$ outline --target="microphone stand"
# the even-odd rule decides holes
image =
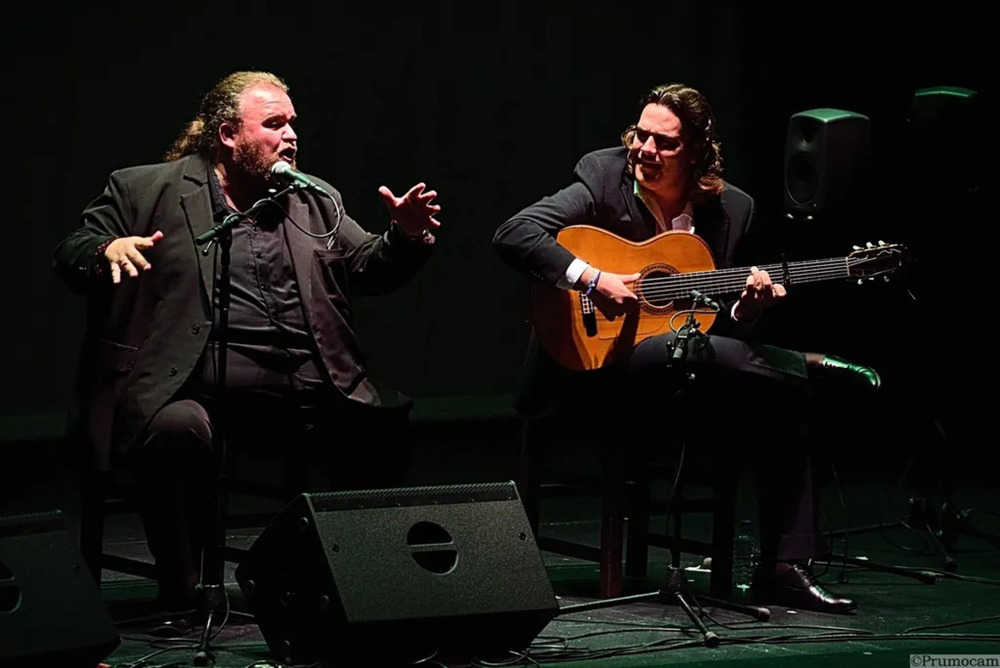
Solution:
[[[207,666],[215,661],[209,646],[216,617],[228,615],[229,602],[224,586],[225,559],[224,552],[226,538],[225,515],[228,498],[227,489],[227,458],[225,437],[229,408],[226,394],[227,380],[228,326],[231,286],[230,273],[232,234],[231,228],[253,218],[268,205],[273,204],[277,198],[297,188],[289,186],[257,201],[245,211],[229,213],[222,222],[195,239],[196,245],[203,246],[202,254],[207,256],[213,242],[218,242],[220,250],[220,272],[218,286],[218,304],[219,320],[216,336],[217,358],[217,409],[212,417],[214,424],[213,434],[218,476],[217,483],[209,492],[209,505],[214,511],[213,533],[205,543],[199,587],[205,622],[193,661],[195,666]]]
[[[686,597],[691,596],[682,569],[670,566],[665,585],[661,589],[651,592],[566,606],[560,608],[557,616],[595,609],[615,606],[624,603],[632,603],[646,600],[666,598],[679,605],[685,612],[702,635],[706,646],[711,648],[719,645],[721,637],[707,628]],[[695,606],[701,609],[700,601],[734,612],[747,615],[759,621],[769,621],[771,611],[765,607],[740,604],[730,601],[699,595],[695,600]]]
[[[717,647],[721,638],[708,628],[694,608],[701,608],[700,601],[734,612],[752,617],[760,622],[770,620],[770,610],[765,607],[740,604],[732,601],[700,595],[696,597],[691,593],[686,581],[683,569],[669,565],[664,585],[656,591],[560,607],[558,615],[562,615],[653,599],[664,599],[681,607],[701,634],[707,647]],[[699,331],[700,324],[695,317],[696,310],[693,306],[688,312],[686,322],[678,331],[672,344],[668,344],[669,351],[669,365],[680,376],[682,365],[688,354],[692,340],[705,335]],[[717,312],[719,308],[718,303],[692,289],[691,294],[693,302],[705,305]],[[684,394],[684,390],[679,387],[674,397],[681,398]],[[686,373],[682,376],[689,381],[694,379],[694,374]],[[694,602],[693,608],[689,598]]]
[[[760,622],[770,620],[770,610],[765,607],[740,604],[732,601],[701,595],[695,597],[688,587],[683,569],[669,565],[664,586],[655,592],[565,607],[560,609],[560,615],[611,605],[621,602],[632,602],[656,598],[664,598],[680,606],[703,636],[705,647],[717,647],[721,639],[716,633],[708,629],[689,601],[689,597],[700,610],[702,601],[727,610],[752,617]],[[691,290],[693,303],[688,313],[685,323],[677,332],[670,351],[670,367],[687,382],[694,380],[694,373],[682,373],[682,365],[690,351],[691,342],[705,335],[699,331],[700,324],[695,317],[696,311],[694,304],[702,304],[717,312],[721,309],[716,302],[696,290]],[[679,384],[674,398],[682,398],[685,390]]]
[[[954,572],[959,569],[958,563],[951,552],[960,535],[967,535],[984,541],[995,547],[1000,547],[1000,535],[986,532],[968,523],[972,510],[958,508],[952,501],[952,486],[941,479],[940,467],[935,467],[922,452],[912,455],[903,475],[915,467],[918,477],[913,496],[909,498],[909,513],[892,521],[829,532],[831,538],[876,531],[884,532],[888,528],[903,528],[915,533],[940,553],[943,571]],[[830,554],[835,559],[874,570],[881,570],[916,578],[923,582],[933,584],[933,573],[917,571],[917,575],[907,569],[876,565],[864,560]],[[932,432],[941,442],[941,449],[947,449],[951,438],[946,428],[933,413],[930,417]],[[909,299],[907,303],[917,310],[918,317],[926,317],[928,309],[922,304],[927,300],[916,296],[908,287],[904,292]],[[934,484],[943,488],[944,502],[940,507],[941,517],[937,517],[932,500]],[[911,551],[917,551],[911,548],[902,548]]]
[[[708,629],[694,607],[701,608],[701,601],[730,611],[749,616],[759,621],[769,621],[771,611],[765,607],[746,605],[722,599],[692,594],[687,584],[683,569],[669,565],[664,586],[657,590],[651,592],[561,607],[558,616],[589,610],[654,599],[662,599],[676,604],[682,608],[703,637],[705,646],[712,648],[719,646],[720,638],[715,632]],[[688,353],[691,339],[696,337],[705,335],[698,331],[700,324],[695,318],[695,308],[689,311],[686,322],[678,332],[670,351],[670,365],[680,376],[681,366]],[[684,374],[684,378],[690,381],[694,379],[694,374]],[[683,396],[683,390],[678,388],[675,396],[679,398]],[[695,301],[700,301],[700,297],[695,296]]]

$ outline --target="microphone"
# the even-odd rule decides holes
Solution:
[[[324,189],[304,174],[292,168],[290,164],[284,161],[278,161],[272,167],[270,171],[272,177],[300,188],[313,190],[327,197],[331,197]]]
[[[718,303],[706,295],[697,290],[693,289],[689,292],[695,302],[700,302],[713,309],[716,311],[720,311],[721,307]]]

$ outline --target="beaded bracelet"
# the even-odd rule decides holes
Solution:
[[[594,289],[597,285],[601,272],[599,269],[592,278],[587,284],[587,289],[583,292],[584,296],[589,296]]]

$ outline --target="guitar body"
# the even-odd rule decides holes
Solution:
[[[643,290],[664,276],[689,272],[714,270],[714,262],[710,249],[700,237],[684,231],[668,231],[643,242],[632,242],[599,228],[581,225],[564,228],[557,236],[558,242],[579,258],[604,271],[621,274],[641,273],[641,278],[631,286],[639,302],[622,316],[605,314],[580,292],[534,283],[530,287],[530,316],[539,342],[549,355],[563,366],[576,370],[593,370],[609,364],[646,338],[676,330],[685,324],[693,300],[659,298],[652,289]],[[715,311],[702,308],[695,312],[700,331],[706,332],[716,319]]]

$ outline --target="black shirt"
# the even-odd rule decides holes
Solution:
[[[229,272],[230,304],[226,332],[227,350],[226,389],[281,396],[321,389],[326,382],[304,312],[282,224],[284,216],[278,207],[267,207],[251,220],[245,220],[230,228],[232,235]],[[202,391],[211,394],[218,384],[217,349],[221,333],[219,303],[222,265],[219,252],[215,265],[214,321],[207,354],[203,359],[201,374]],[[226,202],[215,170],[210,168],[210,184],[214,223],[219,224],[236,211]]]

